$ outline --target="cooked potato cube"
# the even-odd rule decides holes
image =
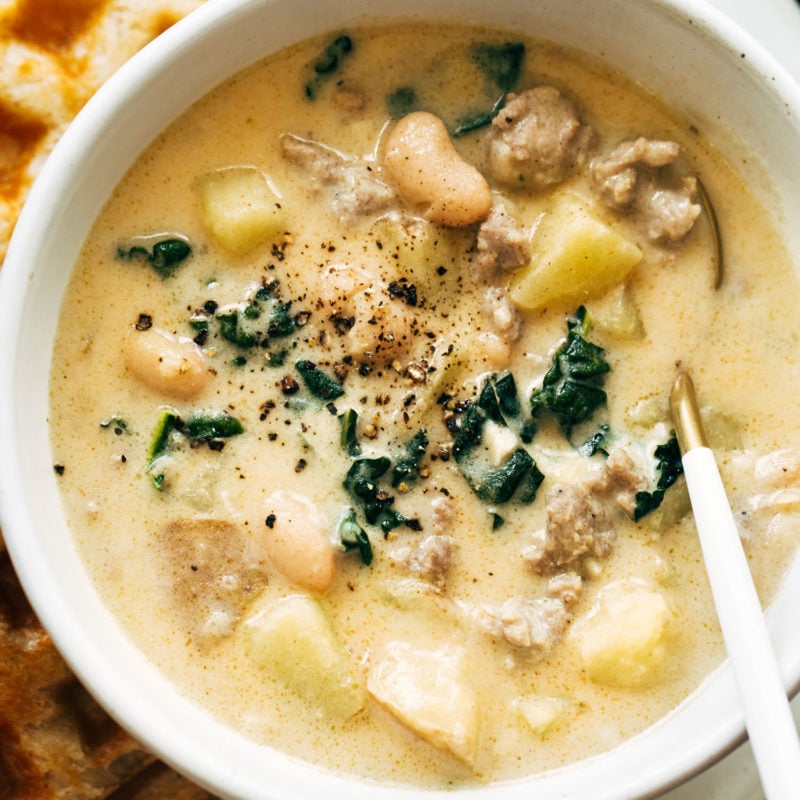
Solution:
[[[291,595],[273,603],[257,606],[243,622],[241,629],[247,653],[259,667],[269,671],[289,686],[293,691],[330,717],[337,719],[348,719],[364,707],[365,695],[363,688],[353,673],[349,661],[319,603],[310,597],[303,595]]]
[[[263,173],[254,167],[232,167],[212,172],[202,177],[197,185],[205,224],[211,234],[223,248],[234,254],[242,255],[282,233],[286,225],[286,215],[281,205],[279,196]]]
[[[657,678],[667,656],[667,644],[672,614],[663,595],[645,582],[635,579],[623,579],[609,584],[601,590],[591,611],[575,623],[572,633],[585,668],[591,679],[600,684],[622,687],[639,687]]]
[[[563,196],[551,211],[546,214],[536,229],[532,242],[532,259],[529,265],[517,271],[512,279],[510,290],[511,297],[520,307],[532,309],[559,302],[577,303],[598,297],[621,282],[642,259],[642,253],[638,247],[608,226],[589,210],[586,202],[571,196]]]
[[[411,729],[435,746],[452,754],[470,765],[474,763],[479,724],[476,694],[468,679],[464,651],[458,648],[448,647],[433,650],[417,648],[406,642],[396,641],[388,644],[381,656],[371,667],[368,676],[367,687],[370,694]]]
[[[644,327],[637,307],[628,284],[622,284],[601,300],[589,307],[589,312],[594,322],[595,327],[607,334],[621,340],[641,340],[645,335]]]
[[[572,708],[572,703],[567,698],[538,695],[527,695],[517,699],[514,705],[530,728],[533,733],[541,737],[563,720],[568,714]]]

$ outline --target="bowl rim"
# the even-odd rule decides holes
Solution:
[[[46,543],[26,534],[34,522],[24,501],[32,491],[15,468],[15,458],[0,459],[0,517],[9,553],[34,609],[68,664],[112,716],[165,761],[209,790],[233,797],[273,797],[256,790],[252,777],[240,774],[233,757],[242,740],[221,735],[218,754],[231,759],[231,763],[201,761],[195,748],[173,727],[171,712],[203,725],[208,721],[193,708],[186,716],[185,701],[172,702],[160,676],[147,674],[147,686],[164,702],[162,720],[153,724],[153,709],[143,705],[107,662],[100,643],[75,611],[53,600],[52,586],[43,583],[39,564],[48,561]],[[152,93],[163,72],[186,60],[189,49],[215,36],[211,29],[236,28],[238,21],[269,7],[286,5],[293,0],[209,0],[122,66],[94,96],[62,137],[33,187],[18,222],[0,278],[0,341],[17,343],[22,326],[23,299],[31,282],[37,280],[41,251],[36,244],[41,235],[40,219],[53,220],[56,226],[64,216],[66,204],[80,201],[70,183],[92,147],[106,137],[131,96]],[[796,118],[800,116],[800,88],[770,54],[721,12],[703,0],[650,0],[645,4],[661,12],[690,16],[704,35],[711,36],[719,47],[747,53],[751,70],[783,98]],[[744,723],[736,707],[729,709],[693,759],[665,757],[661,766],[636,779],[616,776],[613,797],[641,797],[670,789],[708,766],[744,739]],[[0,440],[13,455],[25,449],[15,422],[20,399],[14,393],[19,364],[15,345],[13,357],[0,360],[0,397],[5,400],[0,411]],[[281,788],[286,797],[314,797],[304,781],[308,768],[281,755],[289,764]],[[351,781],[316,770],[318,780],[325,774],[333,797],[365,798],[377,791],[370,785],[355,790]],[[794,694],[800,683],[800,648],[781,661],[788,688]],[[721,698],[736,697],[728,667],[721,665],[705,682],[718,686]],[[94,626],[110,635],[117,625],[110,615],[89,608]],[[567,769],[547,773],[564,791],[576,789]],[[387,790],[386,797],[418,799],[426,794],[414,789]],[[495,784],[459,793],[504,796]],[[537,786],[537,778],[527,779],[518,794],[514,787],[507,797],[520,797]],[[623,753],[641,738],[635,737],[614,750]],[[249,757],[256,758],[263,749],[244,746]],[[142,660],[136,667],[146,674],[153,669]],[[608,761],[606,753],[587,762]],[[166,93],[170,98],[181,94],[174,88]],[[342,4],[348,8],[360,5],[356,0]],[[767,622],[777,624],[771,611]]]

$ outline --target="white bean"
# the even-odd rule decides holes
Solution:
[[[385,176],[405,201],[422,209],[424,216],[432,222],[451,227],[460,227],[473,224],[485,218],[493,204],[489,185],[477,169],[463,160],[454,147],[443,122],[436,116],[427,112],[412,112],[398,121],[387,137],[383,161]]]
[[[268,522],[263,545],[273,566],[294,584],[311,591],[324,592],[330,585],[334,577],[336,551],[329,538],[327,520],[315,505],[303,495],[287,490],[279,490],[269,496],[266,507]]]
[[[187,399],[200,393],[211,377],[204,355],[198,346],[188,339],[181,339],[154,328],[143,331],[133,331],[124,344],[124,359],[127,369],[146,385],[159,393],[180,399]]]

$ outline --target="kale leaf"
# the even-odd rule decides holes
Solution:
[[[124,260],[144,260],[163,278],[169,278],[178,266],[191,255],[192,249],[186,240],[179,238],[170,238],[156,242],[150,250],[141,245],[136,245],[126,248],[121,246],[117,250],[117,258]]]
[[[368,566],[372,563],[373,557],[373,551],[368,535],[356,520],[355,512],[352,510],[341,520],[338,531],[339,539],[345,550],[357,550],[363,565]]]
[[[302,359],[296,362],[295,367],[299,373],[309,391],[316,397],[327,402],[336,399],[344,394],[344,390],[340,384],[334,379],[330,377],[318,368],[316,364],[308,360]]]
[[[459,137],[490,124],[505,104],[507,94],[515,88],[518,82],[526,52],[525,45],[519,42],[496,44],[476,43],[471,49],[471,55],[491,86],[500,92],[490,110],[462,120],[454,129],[453,136]]]
[[[554,354],[551,366],[544,378],[542,387],[533,393],[530,400],[533,415],[538,416],[546,412],[552,413],[557,419],[562,430],[567,438],[571,437],[573,427],[590,419],[598,408],[606,403],[606,394],[602,387],[605,376],[611,369],[604,357],[604,349],[588,341],[590,322],[585,308],[580,306],[575,315],[567,321],[568,333],[566,339]]]
[[[521,410],[515,381],[511,373],[491,374],[483,384],[476,400],[466,408],[453,444],[453,456],[470,488],[484,502],[492,504],[504,504],[515,498],[525,504],[531,503],[544,477],[529,453],[522,447],[517,448],[500,467],[490,467],[475,454],[475,449],[482,442],[486,421],[507,427],[518,420]]]
[[[353,40],[348,35],[339,35],[328,44],[323,52],[313,65],[313,77],[306,83],[305,92],[308,99],[315,100],[321,85],[341,68],[342,62],[353,50]]]
[[[635,499],[634,520],[639,520],[659,507],[663,500],[666,490],[675,483],[684,472],[680,449],[677,438],[674,434],[667,442],[655,448],[654,454],[657,462],[658,477],[655,490],[651,492],[640,491],[636,493]]]

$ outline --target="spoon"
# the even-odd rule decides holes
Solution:
[[[688,374],[680,373],[675,381],[670,398],[683,465],[699,538],[715,604],[732,671],[744,714],[745,723],[766,800],[788,800],[800,797],[800,742],[747,561],[713,453],[708,444],[700,417],[693,384]]]

